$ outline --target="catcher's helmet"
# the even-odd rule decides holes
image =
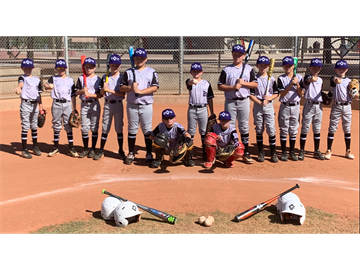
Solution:
[[[130,223],[136,222],[140,221],[140,214],[143,213],[139,211],[137,205],[132,202],[128,201],[119,204],[116,208],[114,212],[114,217],[116,225],[120,227],[125,227]]]
[[[277,211],[279,214],[282,222],[284,222],[287,220],[293,219],[295,220],[299,220],[299,221],[301,225],[304,223],[305,219],[305,208],[303,204],[300,201],[299,197],[295,194],[290,192],[279,198],[277,204],[276,202]]]
[[[115,208],[122,202],[118,199],[110,196],[108,197],[106,197],[103,202],[101,208],[101,216],[102,216],[104,220],[113,220],[114,218],[114,212]]]

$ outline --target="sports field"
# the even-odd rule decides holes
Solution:
[[[137,151],[133,165],[126,165],[117,158],[117,144],[115,131],[110,132],[105,149],[105,157],[98,161],[87,158],[77,159],[67,156],[67,142],[65,130],[60,133],[60,155],[51,158],[46,155],[52,149],[53,132],[51,126],[51,114],[49,114],[44,127],[38,130],[38,144],[43,156],[35,156],[30,160],[22,158],[20,137],[21,127],[19,112],[17,109],[0,112],[0,157],[1,163],[0,224],[0,234],[26,234],[40,229],[45,226],[56,225],[74,221],[86,221],[93,218],[93,213],[100,211],[102,202],[106,196],[100,193],[104,188],[113,193],[132,201],[176,215],[191,213],[198,216],[216,211],[227,214],[239,213],[288,189],[296,184],[300,184],[300,188],[293,191],[300,199],[304,206],[334,214],[341,220],[355,221],[359,219],[359,109],[353,110],[351,148],[355,156],[355,160],[345,159],[345,144],[340,124],[335,136],[332,159],[323,161],[312,158],[313,148],[312,134],[310,132],[306,145],[307,154],[304,161],[290,161],[274,164],[269,161],[269,148],[265,148],[267,157],[264,163],[256,162],[257,152],[253,119],[250,115],[250,152],[255,162],[250,166],[239,160],[235,162],[234,168],[227,168],[221,163],[217,162],[212,170],[208,171],[202,168],[200,135],[195,136],[194,167],[186,167],[182,164],[174,165],[165,160],[160,170],[147,167],[145,159],[145,142],[140,130],[136,139]],[[161,120],[161,110],[172,107],[176,114],[177,121],[186,127],[187,96],[154,96],[153,129]],[[330,107],[324,107],[320,150],[325,153]],[[74,129],[74,146],[79,153],[82,149],[81,131]],[[223,95],[214,98],[214,109],[217,114],[223,110]],[[44,98],[44,108],[50,112],[51,98]],[[1,101],[3,106],[10,108],[9,102],[21,104],[19,99],[11,101]],[[151,218],[140,221],[150,227],[156,222]],[[311,226],[310,216],[302,226]],[[255,226],[253,230],[243,233],[259,233]],[[127,134],[126,117],[125,113],[124,134]],[[264,135],[264,145],[268,145],[267,135]],[[165,230],[169,226],[164,226],[162,233],[173,233]],[[127,141],[125,137],[124,149],[127,154]],[[279,104],[275,102],[275,111],[278,111]],[[295,147],[299,147],[299,133]],[[335,233],[342,233],[342,228],[338,228]],[[279,139],[276,150],[280,151]],[[31,144],[31,135],[27,141]],[[349,233],[359,233],[355,230]],[[104,222],[103,227],[109,226]]]

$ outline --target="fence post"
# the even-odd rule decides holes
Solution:
[[[179,93],[180,95],[183,94],[183,67],[184,51],[183,40],[183,36],[180,36],[179,49]]]
[[[68,54],[68,40],[67,36],[64,36],[64,52],[65,62],[67,63],[68,67],[66,70],[66,75],[69,76],[69,70],[70,66]]]

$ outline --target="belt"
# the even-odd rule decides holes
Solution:
[[[299,102],[292,103],[290,102],[282,102],[283,105],[292,106],[300,105],[299,104]]]
[[[122,102],[122,100],[115,100],[105,99],[105,102],[112,103],[113,104],[117,102]]]
[[[244,100],[250,97],[246,97],[244,98],[234,98],[231,100]]]
[[[82,103],[91,103],[97,100],[91,99],[89,100],[82,100]]]
[[[65,99],[55,99],[55,102],[64,103],[71,102]]]
[[[307,100],[306,102],[309,103],[315,104],[319,104],[322,102],[316,101]]]
[[[263,102],[265,99],[258,99]],[[274,101],[272,100],[271,100],[267,102],[269,102],[270,103]]]
[[[334,102],[338,105],[344,105],[345,106],[351,104],[351,102],[347,102],[343,103],[339,102]]]
[[[22,99],[26,102],[30,102],[28,103],[34,104],[38,103],[38,100],[36,99]]]
[[[194,108],[202,108],[207,106],[207,104],[197,105],[190,104],[188,105]]]

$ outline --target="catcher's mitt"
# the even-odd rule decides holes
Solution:
[[[167,134],[163,133],[160,133],[156,134],[156,135],[152,144],[155,148],[166,148],[167,146],[168,138]]]
[[[228,145],[222,148],[219,148],[216,153],[216,157],[221,161],[225,161],[226,160],[231,156],[233,155],[236,149],[237,148],[233,145]]]
[[[213,114],[209,116],[208,119],[206,130],[206,133],[210,132],[211,129],[213,125],[217,124],[216,116],[217,115]]]
[[[352,98],[354,98],[356,94],[360,93],[359,92],[359,81],[355,79],[352,79],[349,84],[349,93]]]
[[[72,127],[78,128],[81,124],[81,116],[78,112],[77,110],[73,110],[70,116],[70,118],[69,122]]]
[[[193,143],[191,140],[189,144],[185,142],[185,137],[182,137],[177,143],[174,149],[170,151],[169,157],[169,161],[174,163],[176,162],[180,162],[185,156],[187,151],[189,150],[193,147]]]
[[[39,110],[38,117],[38,127],[41,128],[44,126],[46,118],[46,112],[43,108],[43,110]]]
[[[329,91],[329,94],[325,93],[326,92],[321,92],[323,102],[321,102],[325,105],[330,105],[332,100],[331,96],[330,98],[331,93]]]

